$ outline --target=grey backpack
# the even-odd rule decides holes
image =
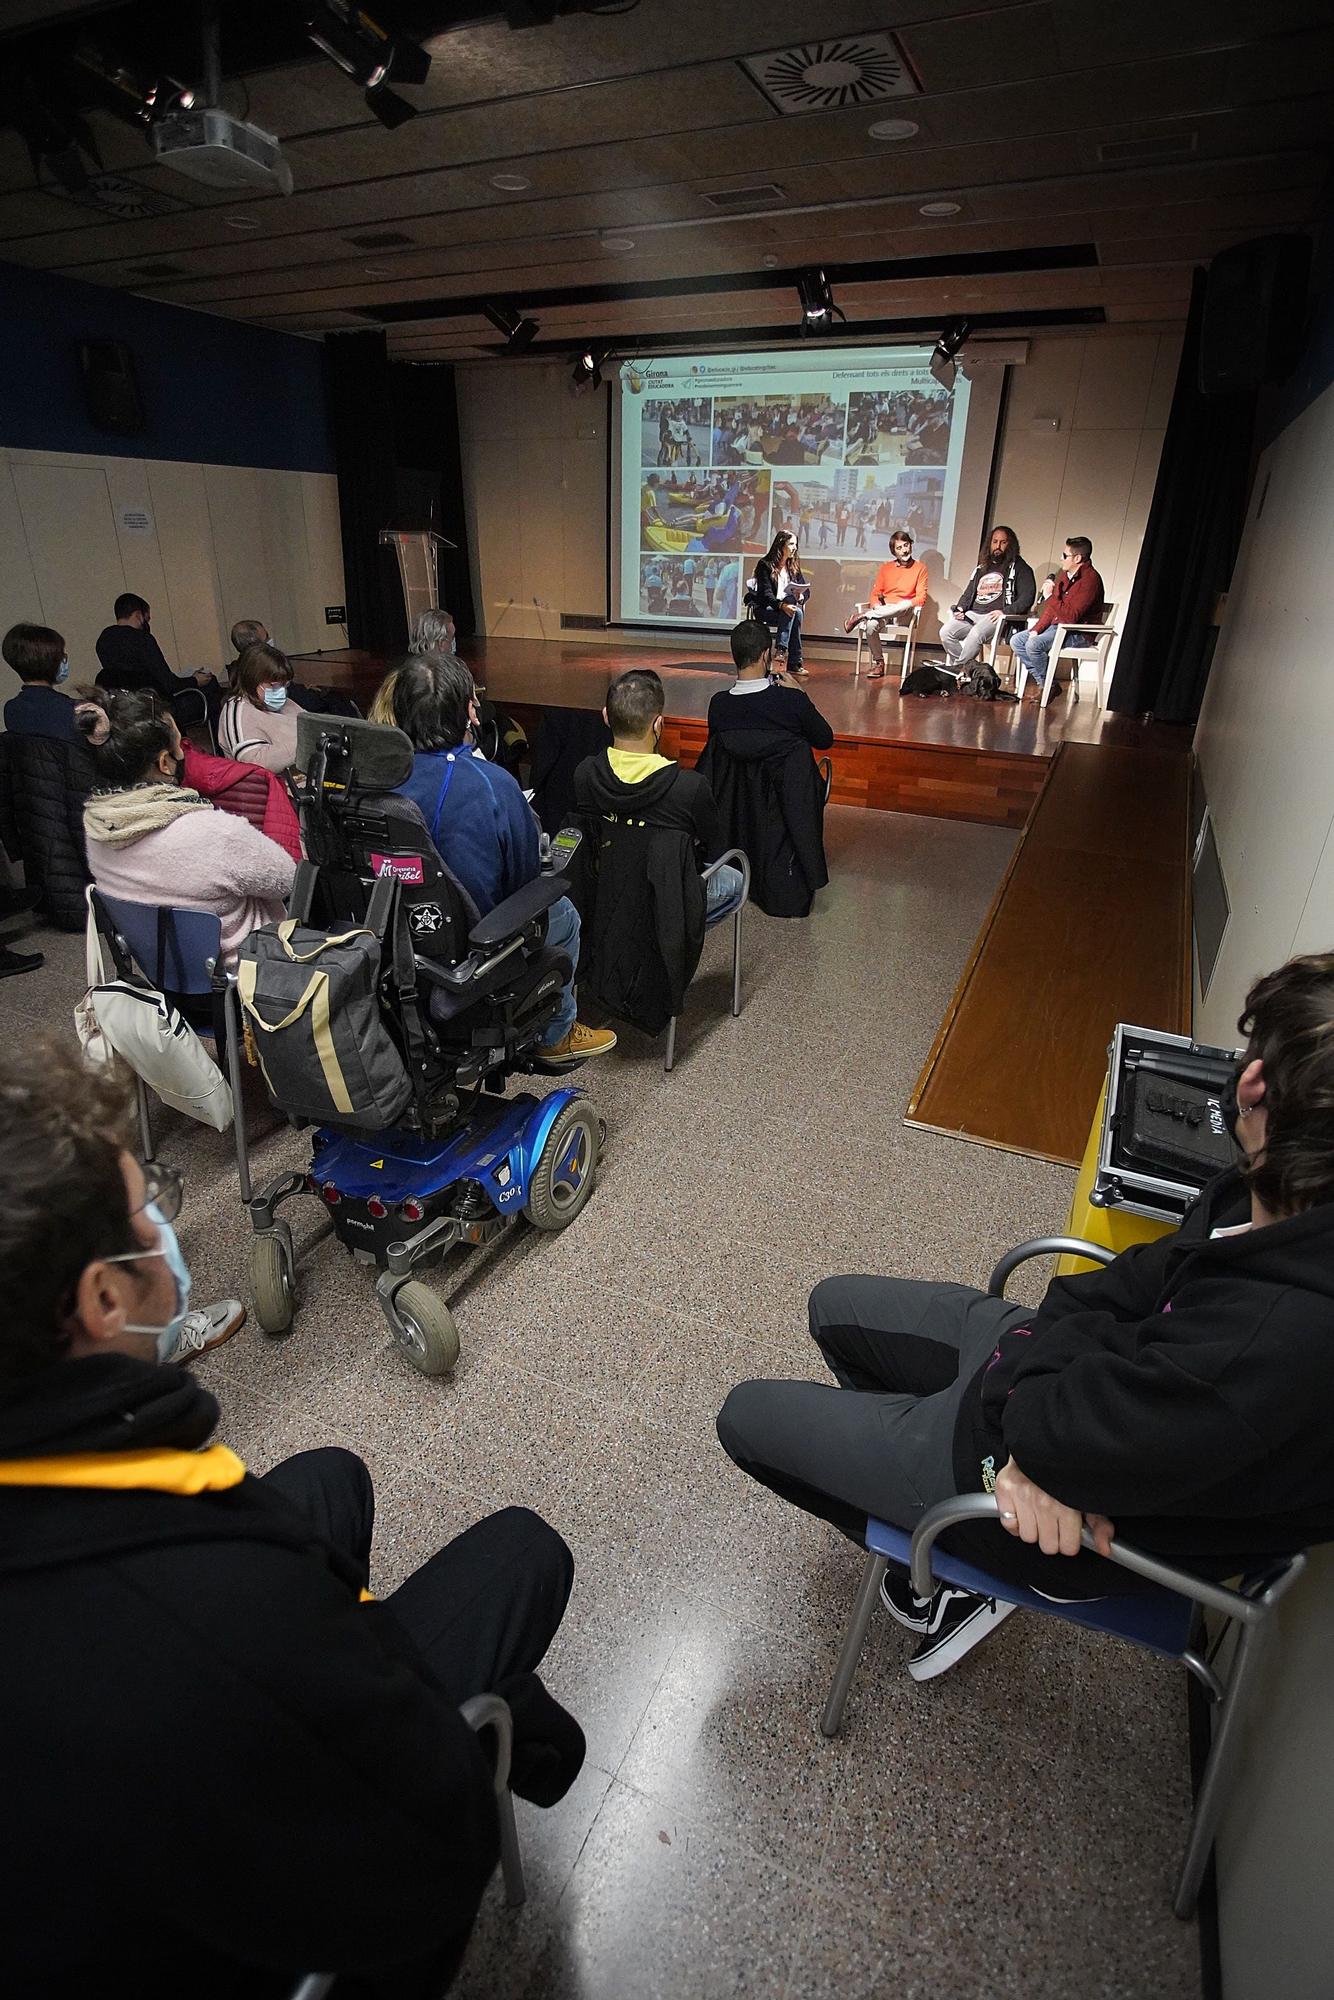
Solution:
[[[238,993],[266,1083],[277,1107],[291,1116],[357,1131],[378,1132],[395,1125],[412,1100],[410,1079],[401,1056],[382,1019],[377,992],[381,969],[381,940],[368,927],[333,933],[290,920],[257,928],[241,946],[237,975]]]

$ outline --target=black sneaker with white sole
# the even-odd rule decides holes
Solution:
[[[991,1598],[982,1598],[966,1592],[944,1588],[937,1595],[949,1598],[937,1625],[922,1641],[908,1662],[908,1672],[915,1681],[922,1682],[947,1671],[993,1631],[1017,1606]]]
[[[909,1630],[924,1634],[934,1633],[945,1611],[947,1598],[961,1593],[951,1590],[949,1586],[941,1585],[927,1598],[919,1597],[907,1575],[895,1570],[886,1570],[880,1581],[879,1592],[883,1606],[897,1622]]]

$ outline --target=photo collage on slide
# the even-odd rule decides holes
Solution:
[[[802,568],[812,587],[812,629],[838,632],[856,602],[865,602],[896,527],[911,529],[919,556],[935,547],[940,527],[952,415],[951,392],[932,384],[881,391],[851,390],[840,397],[818,390],[724,396],[646,397],[634,413],[641,427],[639,616],[731,624],[744,614],[744,592],[756,562],[782,527],[797,533]]]

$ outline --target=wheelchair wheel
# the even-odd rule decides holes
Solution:
[[[406,1356],[419,1371],[428,1376],[438,1376],[452,1371],[460,1351],[460,1342],[454,1318],[448,1306],[426,1285],[414,1280],[402,1285],[386,1312],[393,1337]]]
[[[295,1307],[294,1287],[290,1251],[277,1233],[254,1236],[250,1249],[250,1282],[256,1317],[263,1332],[275,1335],[286,1333],[290,1329]]]
[[[582,1210],[593,1190],[600,1149],[600,1121],[585,1101],[568,1104],[555,1119],[531,1178],[525,1213],[535,1228],[555,1232],[566,1227]]]

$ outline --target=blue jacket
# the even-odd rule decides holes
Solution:
[[[469,891],[482,916],[540,873],[538,825],[516,779],[501,767],[486,760],[478,751],[417,752],[412,772],[399,790],[419,806],[441,858]]]
[[[74,722],[74,702],[49,685],[41,683],[25,683],[17,694],[4,707],[4,726],[8,733],[47,736],[68,742],[85,743]]]

